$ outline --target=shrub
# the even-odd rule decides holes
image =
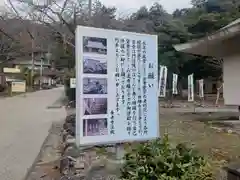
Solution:
[[[126,180],[189,180],[210,180],[214,179],[211,167],[204,157],[201,156],[195,151],[191,148],[187,148],[184,144],[179,144],[173,147],[169,142],[168,136],[166,136],[161,140],[150,141],[143,144],[139,144],[137,147],[130,149],[124,158],[125,162],[121,170],[121,179]]]

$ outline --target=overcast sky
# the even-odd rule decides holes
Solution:
[[[147,7],[151,6],[154,2],[157,2],[163,5],[164,9],[171,13],[176,9],[179,8],[179,9],[189,7],[191,6],[190,3],[191,0],[101,0],[105,5],[110,6],[116,6],[119,10],[120,12],[129,13],[136,9],[137,9],[142,6],[146,5]]]
[[[142,6],[146,6],[145,5],[148,7],[150,6],[155,2],[157,2],[163,5],[165,9],[166,10],[170,13],[172,13],[175,9],[180,8],[178,9],[189,7],[191,6],[190,3],[191,0],[99,0],[104,4],[108,6],[116,6],[118,9],[118,11],[121,15],[122,13],[126,15],[132,12]],[[5,0],[0,0],[0,5],[4,5],[4,1],[7,1]]]

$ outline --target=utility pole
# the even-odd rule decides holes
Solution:
[[[88,0],[88,9],[89,21],[92,15],[92,0]]]
[[[40,89],[42,89],[43,81],[43,57],[44,59],[43,55],[43,53],[41,57],[41,61],[40,74]]]
[[[31,69],[31,80],[30,84],[33,89],[34,83],[34,74],[35,62],[34,57],[35,59],[34,53],[35,45],[34,38],[34,34],[33,37],[31,37],[32,50],[31,55],[32,64]]]
[[[34,77],[35,61],[35,26],[34,21],[32,21],[31,26],[31,32],[29,32],[29,34],[31,38],[31,47],[32,45],[31,49],[32,47],[31,58],[32,63],[31,68],[31,81],[30,83],[32,90],[34,86]]]

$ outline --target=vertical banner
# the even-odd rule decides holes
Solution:
[[[174,95],[178,94],[177,84],[178,82],[178,74],[174,74],[173,72],[172,86],[172,94],[176,94]]]
[[[204,98],[204,80],[202,79],[200,80],[199,81],[199,96],[200,98]]]
[[[160,66],[159,79],[159,83],[158,96],[161,97],[165,97],[166,95],[166,88],[167,76],[167,72],[168,70],[166,66]]]
[[[194,100],[194,83],[193,74],[189,75],[188,76],[188,100],[189,102],[193,102]]]
[[[158,85],[157,36],[153,35],[142,34],[88,27],[78,26],[76,32],[76,86],[76,136],[77,144],[82,146],[87,145],[92,145],[133,141],[138,141],[147,140],[159,137],[158,100]]]

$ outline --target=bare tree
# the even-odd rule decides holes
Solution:
[[[58,59],[63,58],[63,61],[67,61],[67,58],[69,58],[68,60],[72,66],[75,57],[75,30],[78,25],[85,25],[95,27],[113,29],[132,31],[143,32],[147,32],[148,23],[142,20],[138,20],[129,18],[120,19],[116,17],[116,8],[112,7],[108,7],[104,6],[101,2],[97,0],[92,2],[91,11],[89,14],[89,6],[87,0],[49,0],[44,4],[33,3],[33,1],[23,0],[8,0],[8,8],[23,20],[28,19],[48,28],[51,33],[52,42],[51,43],[58,51],[62,51],[67,52],[61,56],[63,57],[56,57],[55,61],[62,61]],[[28,30],[29,34],[34,35],[31,30]],[[54,53],[58,55],[61,53]]]
[[[10,13],[6,12],[2,12],[0,15],[0,54],[1,60],[0,64],[4,64],[14,59],[14,57],[18,57],[22,55],[22,50],[21,52],[22,47],[20,42],[19,39],[20,34],[19,33],[17,28],[13,26],[17,25],[14,23],[13,22],[13,17]]]
[[[60,35],[64,42],[65,43],[73,47],[75,47],[73,39],[75,38],[75,30],[77,25],[85,25],[104,28],[121,29],[123,24],[122,21],[116,20],[115,13],[117,8],[109,8],[105,6],[99,1],[93,2],[92,7],[92,11],[93,12],[89,13],[88,5],[88,1],[84,0],[52,0],[46,1],[49,3],[43,4],[38,4],[24,0],[8,0],[10,9],[23,18],[23,14],[28,18],[44,25],[50,28],[56,34]],[[21,9],[14,6],[14,3],[18,3],[18,7],[24,7],[24,11],[25,13],[21,13]],[[91,14],[91,17],[88,15]]]

